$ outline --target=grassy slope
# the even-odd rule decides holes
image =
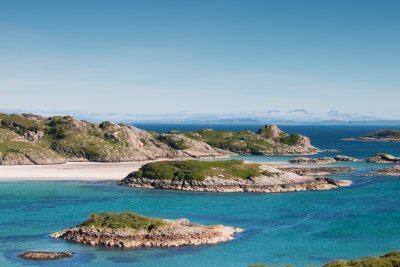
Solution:
[[[43,151],[54,151],[66,158],[85,158],[96,161],[119,161],[119,159],[128,158],[135,150],[128,141],[129,136],[123,131],[119,132],[117,139],[113,134],[118,131],[117,127],[111,127],[115,124],[105,122],[99,125],[87,122],[80,122],[68,116],[62,117],[58,116],[47,119],[39,119],[37,120],[17,115],[12,115],[0,114],[1,128],[2,129],[1,136],[7,131],[7,135],[14,134],[13,138],[21,136],[30,131],[33,132],[42,131],[45,135],[36,143],[22,142],[10,142],[12,138],[8,140],[0,140],[0,152],[5,152],[11,148],[19,149],[19,147],[28,147],[33,150],[43,153]]]
[[[83,226],[92,226],[100,228],[123,229],[133,229],[137,230],[142,229],[148,230],[155,229],[167,225],[167,222],[161,219],[157,218],[148,217],[141,215],[129,212],[115,212],[113,213],[101,213],[91,214],[85,222],[80,225]]]
[[[208,143],[211,146],[227,150],[238,153],[242,153],[242,152],[254,154],[259,154],[267,150],[278,147],[285,147],[293,145],[296,145],[299,140],[299,135],[295,134],[289,135],[283,132],[279,137],[271,138],[268,134],[268,129],[263,128],[257,133],[249,131],[236,132],[222,131],[214,131],[206,129],[199,130],[192,132],[184,132],[183,134],[190,138]]]
[[[181,181],[202,180],[210,176],[218,176],[227,179],[235,179],[233,178],[245,179],[262,175],[271,175],[266,171],[261,170],[259,164],[247,164],[239,160],[217,161],[202,161],[188,160],[186,161],[164,161],[149,163],[141,167],[139,170],[128,175],[128,178],[145,178],[161,180],[177,180]]]
[[[400,267],[400,251],[396,251],[377,257],[373,256],[355,260],[336,260],[330,263],[323,265],[323,267]],[[266,265],[251,265],[248,267],[269,267]],[[290,267],[289,266],[280,266],[283,267]],[[279,267],[278,265],[274,267]],[[291,266],[295,267],[292,264]]]

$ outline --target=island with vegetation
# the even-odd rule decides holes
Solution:
[[[382,256],[371,256],[360,259],[350,260],[335,260],[329,263],[323,265],[322,267],[400,267],[400,251],[395,251],[386,254]],[[253,264],[248,267],[296,267],[293,265],[277,266],[273,266],[258,264]],[[318,266],[313,266],[316,267]]]
[[[172,220],[148,217],[130,212],[116,212],[112,213],[98,213],[90,215],[86,221],[79,225],[51,234],[51,237],[64,239],[69,241],[96,246],[127,247],[135,248],[140,247],[168,247],[189,246],[211,244],[232,240],[235,234],[243,231],[242,229],[220,225],[207,225],[195,224],[186,219],[182,219]]]
[[[346,138],[343,140],[356,141],[372,141],[391,142],[400,142],[400,130],[378,130],[380,131],[376,131],[369,133],[368,133],[360,137],[352,138]]]
[[[311,145],[309,138],[300,135],[284,133],[272,124],[260,129],[259,133],[247,132],[221,132],[209,130],[203,130],[187,133],[172,132],[168,134],[160,134],[139,129],[131,125],[106,121],[99,124],[79,120],[69,116],[59,116],[47,117],[31,114],[6,114],[0,113],[0,165],[58,164],[73,161],[117,162],[155,160],[161,158],[175,159],[180,158],[227,157],[234,153],[247,154],[308,154],[317,153],[319,150]]]
[[[149,163],[144,165],[137,171],[131,173],[124,179],[118,183],[122,185],[131,187],[197,191],[220,192],[283,192],[313,190],[327,190],[343,186],[347,186],[351,185],[351,181],[345,180],[337,180],[326,178],[317,178],[309,176],[301,176],[294,173],[282,171],[272,167],[255,163],[250,163],[239,160],[209,161],[203,161],[187,160],[185,161],[162,161]]]
[[[266,125],[256,132],[249,131],[234,132],[228,131],[216,131],[209,129],[203,129],[191,132],[184,132],[180,133],[175,131],[169,132],[172,136],[175,134],[184,135],[192,139],[204,142],[214,147],[240,154],[267,155],[300,155],[315,154],[321,152],[316,147],[312,146],[308,137],[297,134],[289,134],[281,130],[275,125]]]

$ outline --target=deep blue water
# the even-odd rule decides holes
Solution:
[[[400,177],[365,177],[353,175],[367,170],[391,166],[386,164],[344,163],[357,168],[357,172],[338,177],[353,180],[355,184],[348,188],[325,191],[269,194],[181,192],[125,188],[110,182],[1,182],[0,187],[0,266],[180,266],[246,266],[252,263],[260,263],[273,265],[294,264],[298,266],[319,265],[336,258],[355,258],[370,255],[377,255],[400,248]],[[134,249],[100,248],[70,243],[50,238],[49,233],[80,223],[91,213],[102,211],[134,211],[145,215],[167,218],[178,218],[185,217],[197,223],[222,224],[245,228],[245,232],[237,236],[235,240],[221,244],[208,246],[161,249]],[[400,156],[400,143],[352,142],[338,140],[345,137],[355,137],[372,130],[384,128],[351,126],[281,126],[285,131],[302,133],[311,137],[313,144],[321,148],[333,148],[341,150],[341,154],[364,157],[379,151],[383,151]],[[49,262],[31,262],[19,259],[15,255],[26,250],[66,250],[78,252],[73,258]],[[217,128],[212,126],[193,126],[171,125],[164,126],[141,125],[142,128],[161,131],[205,128]],[[249,157],[242,158],[263,161],[287,161],[288,157]],[[224,126],[218,129],[240,130],[244,129],[255,130],[258,126]]]

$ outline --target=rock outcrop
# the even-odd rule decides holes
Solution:
[[[72,252],[56,252],[36,251],[28,251],[18,255],[20,258],[28,260],[54,260],[72,257],[74,253]]]
[[[162,221],[158,226],[151,225],[145,228],[119,227],[108,227],[89,225],[80,225],[73,227],[51,234],[51,237],[64,239],[69,241],[96,246],[127,247],[133,248],[142,247],[168,247],[191,246],[209,244],[214,244],[231,240],[236,233],[243,231],[242,229],[220,225],[207,225],[195,224],[186,219],[169,220],[157,219]],[[110,216],[115,216],[112,212]],[[120,216],[118,213],[116,216]]]
[[[396,165],[398,166],[395,166],[387,168],[380,170],[374,171],[364,174],[361,175],[364,176],[400,176],[400,165]]]
[[[352,162],[361,162],[364,161],[353,157],[342,155],[337,155],[333,158],[337,161]]]
[[[300,158],[295,158],[288,161],[291,164],[330,164],[336,162],[335,158],[325,157],[317,159],[308,158],[304,157],[298,157]]]
[[[285,167],[283,168],[278,168],[281,170],[295,173],[303,176],[306,175],[318,176],[327,175],[333,175],[339,173],[349,172],[354,171],[354,169],[349,167],[306,167],[302,168],[298,167]]]
[[[370,163],[400,163],[400,158],[398,158],[392,155],[384,153],[378,153],[374,155],[366,159],[365,158],[365,162]]]

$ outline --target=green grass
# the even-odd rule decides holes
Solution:
[[[139,170],[128,175],[128,178],[144,178],[160,180],[177,180],[182,181],[203,180],[207,177],[216,176],[226,179],[247,179],[258,176],[265,175],[269,176],[271,174],[260,169],[260,165],[255,163],[251,164],[247,164],[239,160],[215,161],[207,161],[188,160],[184,161],[164,161],[149,163],[141,167]]]
[[[17,115],[11,114],[13,115],[1,114],[0,115],[0,121],[2,126],[10,127],[15,128],[19,127],[22,128],[29,130],[34,131],[38,130],[41,126],[40,122],[39,121],[27,118],[23,116]]]
[[[400,139],[400,130],[381,130],[377,131],[364,135],[364,137],[379,138],[396,138]]]
[[[360,259],[352,260],[335,260],[322,266],[323,267],[400,267],[400,251],[395,251],[378,257],[372,256]],[[278,267],[278,266],[256,265],[249,265],[249,267]],[[280,266],[283,267],[290,267],[288,266]]]
[[[150,231],[153,229],[157,229],[168,224],[168,223],[161,219],[157,218],[148,217],[141,215],[129,212],[115,212],[111,213],[101,213],[91,214],[87,220],[80,225],[83,226],[92,226],[100,228],[121,229],[133,229],[138,230],[142,229]]]

